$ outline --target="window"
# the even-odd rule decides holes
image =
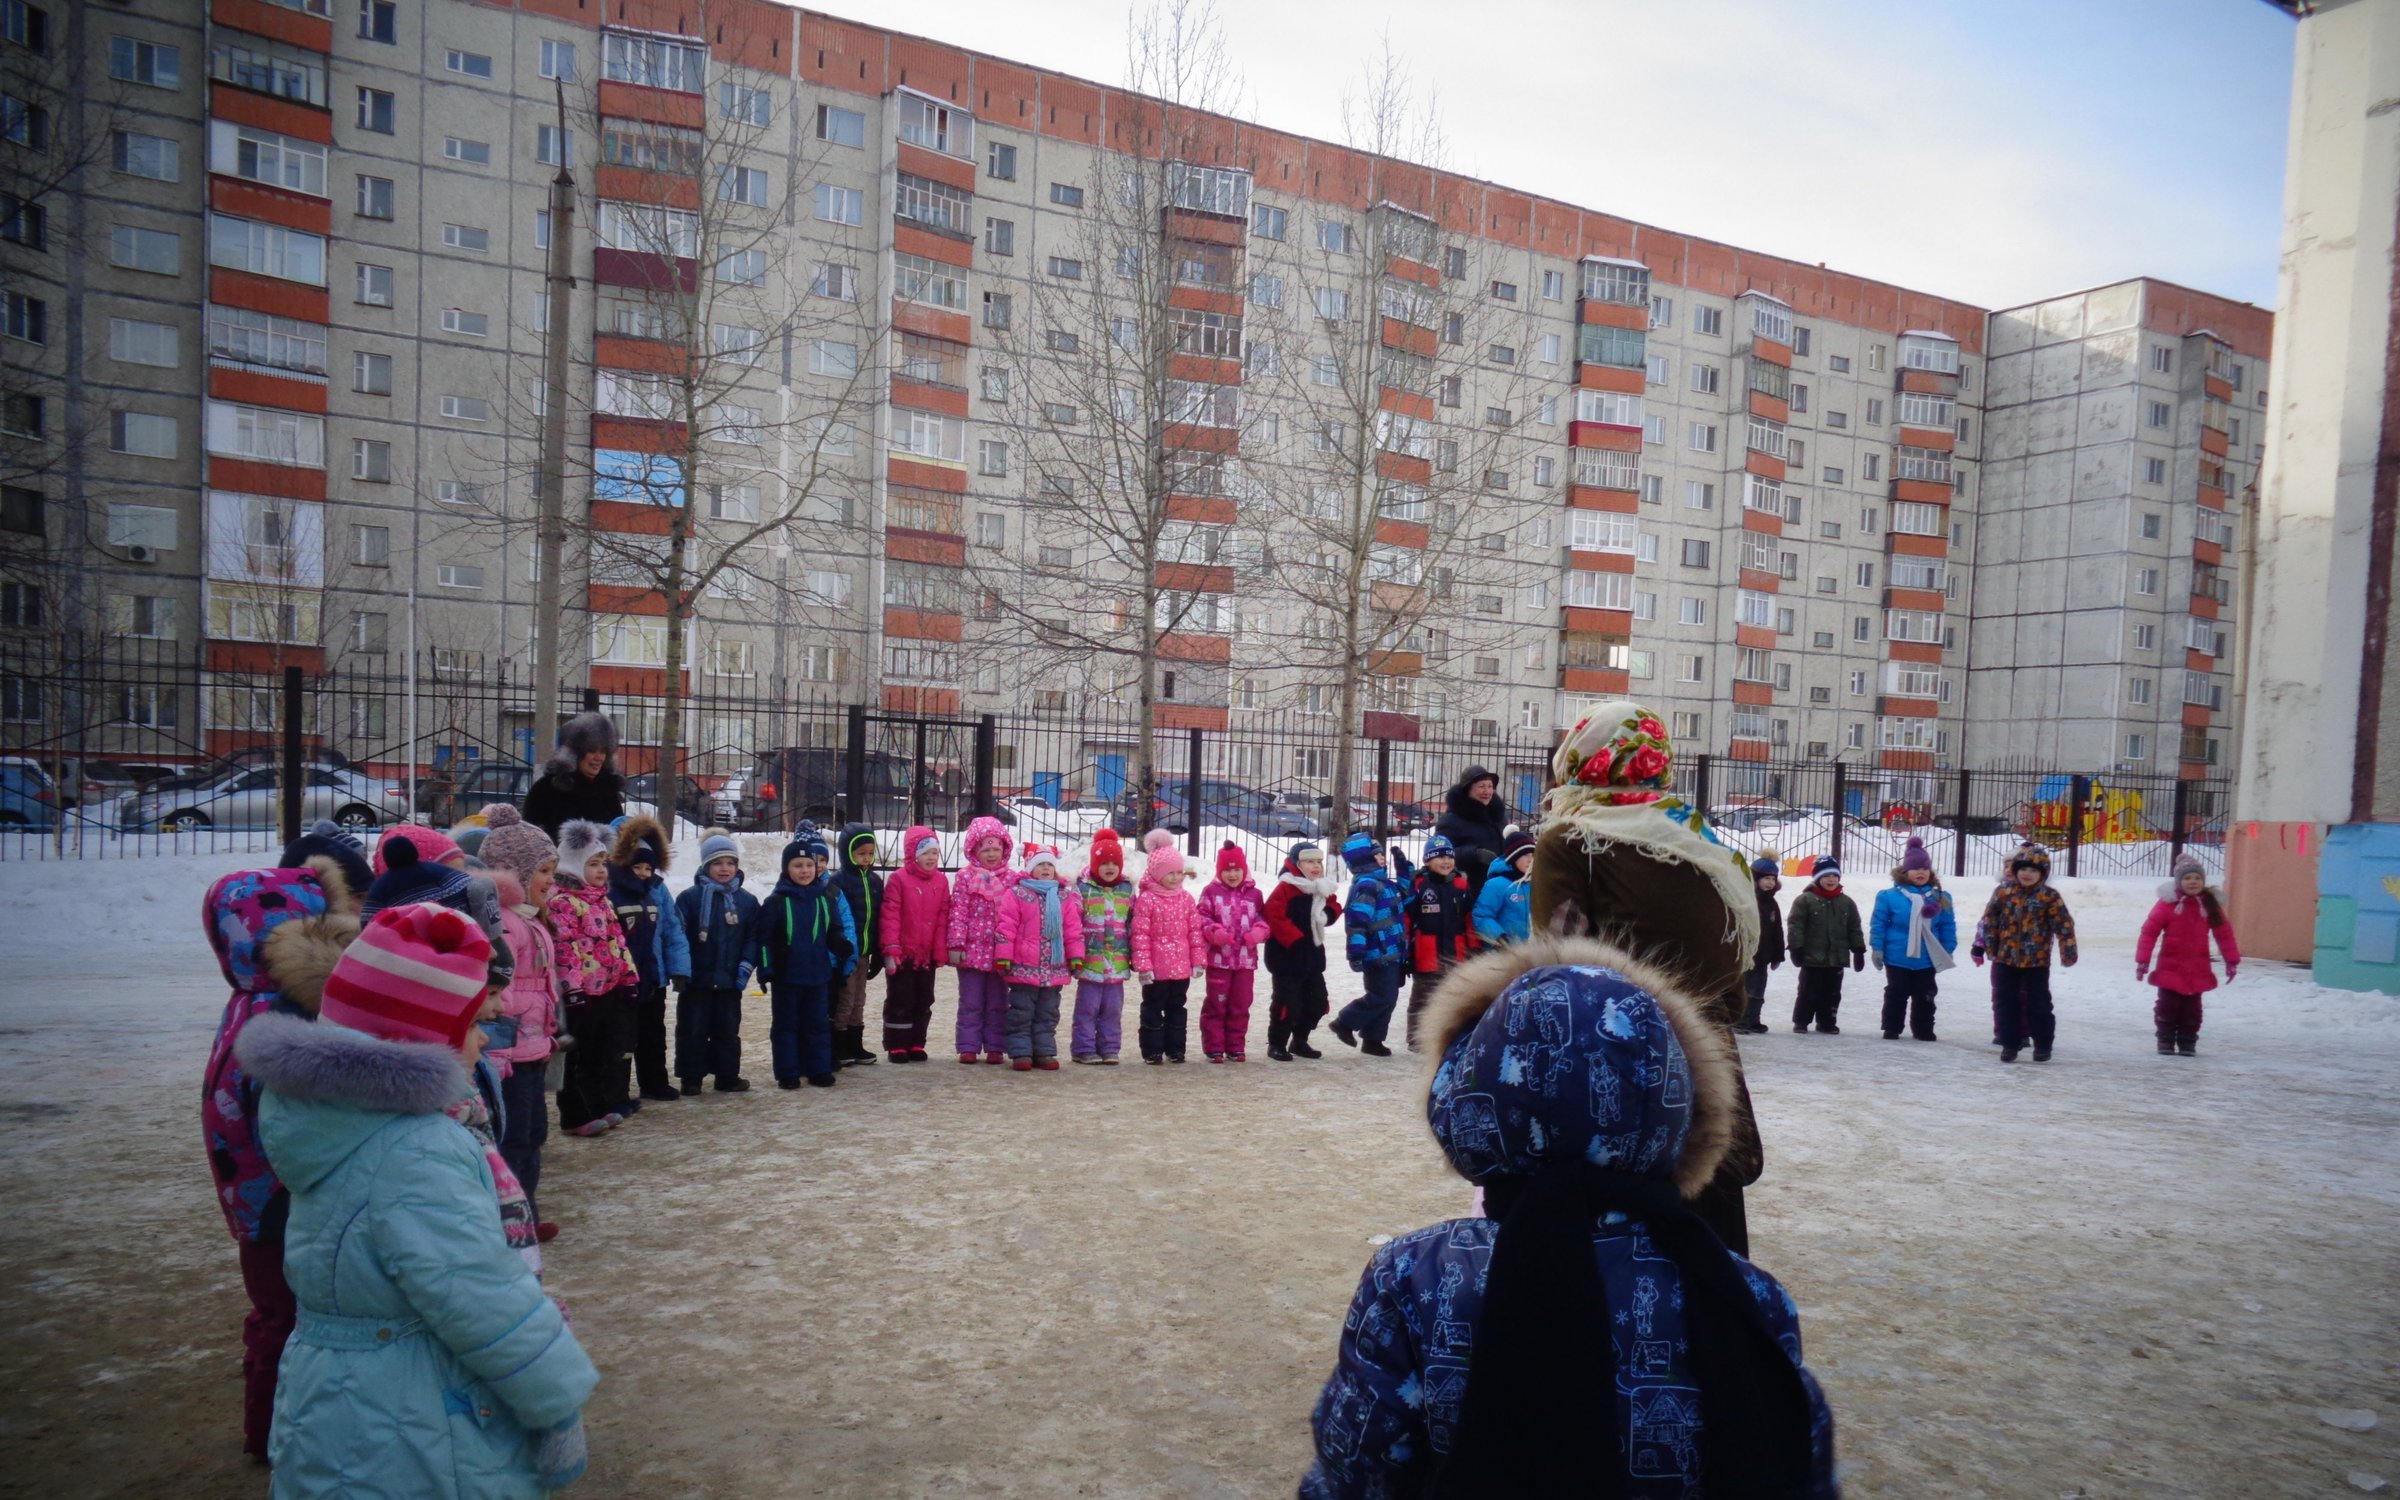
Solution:
[[[1353,249],[1352,229],[1347,221],[1322,217],[1318,222],[1317,244],[1319,249],[1336,253],[1348,253]]]
[[[447,159],[473,165],[489,165],[491,158],[491,148],[487,142],[451,137],[445,137],[443,153]]]
[[[2152,568],[2142,568],[2135,571],[2132,588],[2137,595],[2154,596],[2159,592],[2159,570]]]
[[[894,295],[900,299],[956,310],[964,310],[967,304],[966,281],[956,268],[929,258],[906,253],[899,253],[894,256],[895,276]]]
[[[116,412],[111,414],[110,448],[114,452],[136,456],[171,458],[177,454],[178,425],[174,417],[137,412]]]
[[[2129,761],[2146,761],[2149,757],[2149,737],[2141,733],[2129,733],[2124,738],[2123,758]]]
[[[23,0],[0,0],[0,39],[39,55],[47,51],[48,33],[48,12]]]
[[[765,90],[727,80],[720,82],[719,92],[721,112],[730,123],[747,126],[765,126],[772,122],[772,96]]]
[[[990,144],[986,167],[987,175],[997,180],[1012,181],[1017,177],[1017,149],[1015,145],[995,141]]]
[[[2133,627],[2133,645],[2136,650],[2152,650],[2156,648],[2157,640],[2157,630],[2155,624],[2138,624]]]
[[[1870,372],[1882,372],[1888,369],[1888,353],[1886,345],[1878,344],[1869,344],[1866,355],[1866,369]]]
[[[488,253],[490,241],[489,229],[477,226],[445,223],[443,227],[443,242],[446,247],[470,253]]]
[[[892,409],[892,446],[897,451],[942,462],[964,464],[965,425],[964,420],[932,412],[896,407]]]
[[[2147,404],[2147,425],[2154,429],[2163,429],[2171,426],[2172,416],[2172,408],[2168,403],[2154,401]]]
[[[354,372],[353,389],[361,393],[388,396],[392,389],[393,359],[389,355],[358,351],[354,357]]]
[[[395,193],[393,180],[383,177],[361,174],[356,177],[356,211],[358,215],[371,219],[392,220],[395,214]]]
[[[0,332],[11,338],[38,345],[47,343],[47,301],[12,290],[0,298]],[[115,326],[125,320],[112,320],[112,357],[123,358],[113,352],[116,339]],[[164,325],[143,325],[155,327]]]
[[[177,142],[161,137],[120,130],[111,133],[112,158],[113,168],[118,172],[171,183],[180,181],[180,147]]]
[[[1681,561],[1683,566],[1695,568],[1706,568],[1710,566],[1710,541],[1703,539],[1686,539],[1682,542]]]
[[[1011,327],[1013,298],[1011,294],[986,291],[983,295],[983,325],[990,328],[1005,329]]]
[[[234,41],[228,33],[217,43],[212,52],[212,75],[235,86],[308,104],[321,109],[327,106],[326,77],[321,54],[312,54],[280,44],[249,39]],[[1,14],[19,0],[0,0]]]
[[[863,194],[859,189],[846,188],[828,183],[819,183],[814,190],[814,215],[816,219],[827,222],[854,225],[861,224],[863,217]]]
[[[1252,233],[1262,238],[1277,241],[1285,240],[1289,216],[1286,210],[1261,203],[1254,203],[1252,210]]]
[[[1718,429],[1715,425],[1695,422],[1689,425],[1687,444],[1692,451],[1712,453],[1718,451]]]
[[[603,36],[603,75],[611,81],[698,94],[705,88],[706,48],[698,43],[675,38],[611,32]]]
[[[211,216],[210,239],[212,265],[320,286],[325,285],[325,238],[278,225],[215,214]]]
[[[174,325],[123,318],[111,318],[109,326],[110,357],[120,362],[175,369],[180,364],[180,330]],[[37,316],[30,334],[19,332],[18,303],[30,300],[12,292],[8,296],[7,321],[9,334],[36,343],[43,343],[41,319]],[[32,300],[31,305],[38,315],[44,304]]]
[[[1080,209],[1084,206],[1085,190],[1081,187],[1053,181],[1049,188],[1049,200],[1052,204],[1069,209]]]
[[[1642,504],[1663,504],[1664,477],[1659,475],[1642,475],[1640,479],[1640,492]]]
[[[351,472],[353,479],[371,483],[389,483],[391,479],[391,445],[385,441],[360,438],[353,440],[353,462]]]
[[[176,89],[180,82],[180,52],[176,47],[113,35],[110,44],[109,76],[115,79],[166,89]]]
[[[2140,522],[2140,535],[2145,539],[2157,539],[2161,537],[2163,528],[2163,517],[2155,512],[2142,514]]]
[[[2138,677],[2127,680],[2128,702],[2137,705],[2149,705],[2153,700],[2153,680],[2145,677]]]
[[[1569,571],[1565,584],[1564,599],[1568,607],[1631,610],[1635,603],[1632,577],[1628,574],[1584,569]]]
[[[1077,280],[1082,279],[1084,266],[1081,260],[1067,257],[1051,256],[1048,260],[1048,269],[1051,276],[1058,279]]]
[[[1716,487],[1714,483],[1698,481],[1687,481],[1686,492],[1686,508],[1711,512],[1715,507]]]
[[[485,422],[491,419],[491,405],[486,399],[455,395],[445,395],[440,398],[439,409],[443,418],[469,422]]]
[[[355,301],[363,305],[389,307],[393,305],[393,272],[390,267],[361,263],[356,267],[356,284]]]
[[[1943,639],[1943,617],[1940,613],[1894,609],[1886,611],[1886,640],[1940,644]]]
[[[553,125],[537,125],[536,130],[537,161],[546,165],[559,166],[572,165],[572,135]]]
[[[1692,326],[1696,333],[1707,336],[1721,336],[1723,331],[1723,309],[1699,306],[1694,309]]]
[[[898,132],[900,140],[958,158],[972,161],[972,118],[963,111],[904,89],[897,94]]]
[[[390,135],[395,133],[395,99],[391,92],[361,87],[356,90],[356,125],[362,130]]]
[[[573,82],[576,75],[575,43],[551,39],[542,39],[539,43],[537,71],[541,78]]]
[[[1557,466],[1555,458],[1548,456],[1537,456],[1534,461],[1533,482],[1538,487],[1551,487],[1556,485]]]

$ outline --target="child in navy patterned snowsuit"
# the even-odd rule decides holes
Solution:
[[[1423,1019],[1422,1040],[1441,1060],[1431,1085],[1427,1119],[1455,1170],[1484,1189],[1494,1216],[1453,1220],[1403,1236],[1375,1252],[1346,1316],[1336,1366],[1313,1413],[1317,1461],[1299,1487],[1303,1500],[1600,1493],[1642,1497],[1835,1496],[1831,1415],[1801,1360],[1796,1308],[1775,1280],[1726,1248],[1683,1201],[1708,1183],[1732,1141],[1739,1096],[1731,1045],[1707,1005],[1662,974],[1597,941],[1538,937],[1460,967]]]

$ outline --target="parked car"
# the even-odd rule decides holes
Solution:
[[[754,780],[753,772],[744,769],[726,777],[711,797],[709,804],[711,823],[731,828],[741,820]]]
[[[1202,825],[1224,825],[1267,838],[1315,838],[1318,825],[1314,812],[1285,807],[1274,795],[1234,782],[1205,778],[1200,784]],[[1147,823],[1179,834],[1188,831],[1187,784],[1180,781],[1157,788]],[[1136,796],[1130,789],[1118,798],[1111,821],[1121,836],[1130,836],[1144,825]]]
[[[150,780],[130,767],[103,761],[86,761],[81,766],[80,775],[71,805],[81,809],[92,809],[130,795],[139,790]]]
[[[239,768],[211,783],[199,787],[153,786],[123,803],[119,826],[126,832],[187,831],[206,829],[272,829],[281,825],[282,799],[278,771],[270,765]],[[411,816],[409,788],[398,781],[319,765],[305,768],[301,815],[304,822],[324,818],[348,828],[373,828]]]
[[[521,807],[534,775],[532,768],[521,764],[487,763],[474,767],[459,783],[453,796],[453,805],[457,816],[463,818],[483,812],[490,804],[503,803]]]
[[[749,778],[739,826],[760,829],[791,829],[804,818],[828,829],[847,821],[864,821],[885,829],[907,827],[916,816],[911,787],[915,764],[910,758],[883,751],[868,750],[864,763],[864,806],[854,808],[848,795],[848,750],[837,747],[789,747],[759,753]],[[940,778],[924,771],[922,783],[925,816],[936,827],[959,828],[974,812],[972,792],[944,789]],[[1003,806],[994,810],[1002,822],[1014,824],[1015,815]]]
[[[2009,818],[2003,816],[1970,815],[1962,821],[1954,812],[1935,815],[1930,826],[1945,829],[1955,829],[1972,836],[2008,835],[2019,831]]]
[[[60,813],[58,788],[48,772],[36,761],[28,757],[0,757],[0,828],[27,831],[46,831],[54,827]]]
[[[148,784],[144,791],[187,791],[216,785],[237,772],[259,769],[272,770],[283,762],[281,746],[261,744],[235,751],[202,768],[171,775]],[[336,770],[348,770],[351,762],[342,753],[329,747],[304,745],[301,752],[302,766]]]
[[[680,778],[677,796],[677,817],[684,821],[699,821],[715,806],[711,794],[688,775]],[[624,796],[628,803],[641,802],[657,809],[659,784],[658,773],[652,771],[630,778],[625,783]]]

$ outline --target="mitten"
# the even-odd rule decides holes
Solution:
[[[1869,953],[1870,961],[1879,972],[1885,968],[1885,960],[1879,949]]]
[[[1854,952],[1852,958],[1853,972],[1863,972],[1867,965],[1867,958],[1864,952]]]
[[[2226,970],[2226,981],[2229,983],[2233,980],[2238,972],[2238,964],[2228,963]]]
[[[1978,944],[1971,948],[1971,959],[1979,967],[1984,965],[1986,961],[1986,950],[1982,945]]]
[[[1005,958],[995,959],[994,968],[996,973],[1004,975],[1010,972],[1012,965],[1012,961]]]
[[[2137,982],[2145,980],[2149,971],[2149,965],[2145,963],[2136,963],[2136,974]]]
[[[1780,970],[1784,965],[1785,960],[1781,959],[1776,959],[1771,961],[1769,965],[1770,971]]]
[[[949,953],[949,964],[955,968],[963,968],[965,955],[962,949],[951,949]]]
[[[680,997],[687,993],[690,983],[690,977],[686,975],[677,975],[671,977],[671,985],[676,994]]]
[[[588,1446],[581,1418],[579,1414],[540,1434],[537,1440],[536,1463],[540,1484],[549,1489],[566,1488],[584,1475],[588,1462]]]

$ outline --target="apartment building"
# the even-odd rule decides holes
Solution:
[[[1148,598],[1162,628],[1152,684],[1164,726],[1226,728],[1251,711],[1336,712],[1319,575],[1344,464],[1369,476],[1373,635],[1360,709],[1374,734],[1543,732],[1620,693],[1656,704],[1683,743],[1742,763],[1836,758],[1903,799],[1937,769],[2041,752],[2115,766],[2135,728],[2021,742],[2095,671],[2138,680],[2131,644],[2113,666],[2010,624],[2044,564],[2018,558],[2038,509],[2081,525],[2098,487],[2057,488],[2055,361],[2042,309],[2001,314],[1212,115],[1161,152],[1157,101],[886,30],[750,0],[590,9],[568,0],[211,0],[204,20],[0,0],[0,59],[52,144],[87,140],[85,158],[43,201],[5,204],[11,363],[34,374],[9,394],[6,635],[83,619],[220,667],[392,672],[404,657],[461,680],[530,676],[550,180],[564,163],[580,182],[570,320],[570,674],[597,685],[637,743],[653,732],[667,657],[666,557],[693,595],[688,688],[895,709],[1120,717],[1131,693],[1122,658],[1081,649],[1040,617]],[[2263,314],[2189,293],[2238,364],[2221,375],[2199,324],[2134,361],[2121,400],[2166,401],[2177,446],[2115,431],[2127,471],[2123,556],[2156,554],[2160,632],[2219,588],[2227,541],[2201,535],[2239,487],[2222,383],[2262,384]],[[1165,410],[1137,412],[1172,491],[1152,589],[1131,589],[1100,512],[1125,471],[1105,354],[1142,347],[1147,313],[1167,320]],[[122,709],[191,738],[266,728],[267,697],[179,701]],[[1993,453],[2012,461],[2006,516],[1985,521]],[[748,744],[732,715],[691,727],[692,746]],[[2150,536],[2134,493],[2185,497]],[[1997,394],[2001,337],[2029,371]]]
[[[1976,520],[1979,557],[1968,657],[1968,738],[1981,762],[2191,776],[2227,775],[2239,706],[2235,669],[2242,529],[2263,455],[2271,316],[2256,307],[2141,278],[1995,313],[1990,320],[1984,485]]]

